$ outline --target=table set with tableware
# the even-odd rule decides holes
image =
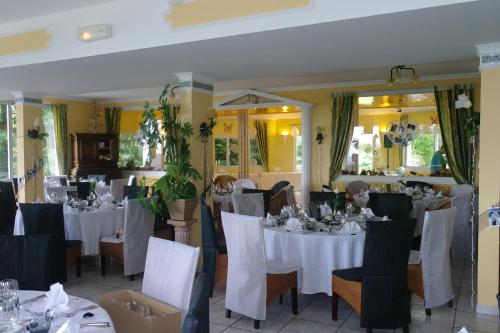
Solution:
[[[19,290],[17,281],[13,279],[0,280],[0,332],[12,333],[17,332],[45,333],[52,332],[62,333],[81,332],[95,332],[110,333],[115,332],[113,323],[106,311],[99,306],[85,299],[69,295],[65,293],[61,284],[57,283],[53,284],[48,292],[23,290]]]

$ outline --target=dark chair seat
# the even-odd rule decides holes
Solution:
[[[224,243],[223,245],[219,244],[218,247],[218,252],[221,254],[227,254],[227,247]]]
[[[335,270],[331,273],[336,276],[337,276],[342,279],[350,281],[361,282],[362,278],[362,267],[357,267],[353,268],[339,270]]]
[[[67,240],[65,241],[66,247],[72,247],[80,244],[83,242],[80,240]]]

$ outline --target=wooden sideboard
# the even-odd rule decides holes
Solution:
[[[90,175],[107,175],[107,181],[121,177],[121,172],[117,165],[119,149],[119,139],[118,135],[102,134],[76,133],[71,134],[72,158],[72,162],[71,177],[84,177]]]

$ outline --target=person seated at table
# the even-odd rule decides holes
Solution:
[[[446,163],[443,155],[445,154],[445,150],[444,145],[441,145],[438,151],[437,151],[432,155],[430,170],[431,168],[431,173],[435,173],[439,171],[441,167],[446,166]]]

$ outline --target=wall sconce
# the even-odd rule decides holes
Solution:
[[[286,130],[281,131],[280,133],[283,137],[283,144],[286,144],[287,136],[288,138],[289,132]]]

